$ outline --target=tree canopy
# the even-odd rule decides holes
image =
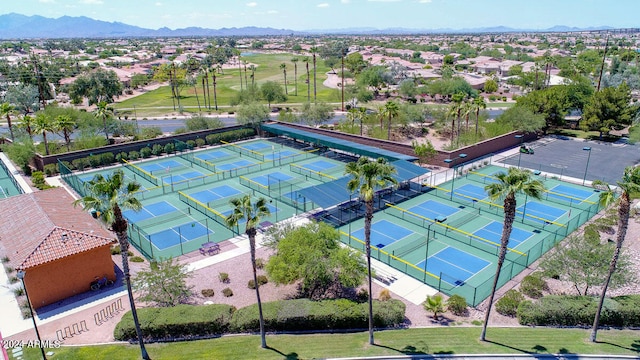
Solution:
[[[627,125],[630,125],[634,114],[638,111],[637,106],[630,105],[631,97],[631,93],[629,87],[623,82],[620,86],[604,88],[592,96],[584,108],[583,119],[580,124],[581,128],[585,130],[589,130],[598,131],[601,136],[612,130],[620,129]]]

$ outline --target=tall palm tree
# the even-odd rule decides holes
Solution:
[[[103,121],[103,126],[105,134],[107,141],[109,140],[109,135],[106,121],[111,117],[112,113],[112,112],[107,106],[107,102],[103,101],[102,101],[97,104],[97,108],[95,111],[95,116]]]
[[[70,151],[70,144],[71,140],[70,135],[75,129],[77,125],[76,121],[71,118],[70,116],[66,115],[58,115],[55,119],[54,126],[57,132],[61,132],[65,141],[66,146],[68,151]]]
[[[479,120],[479,116],[480,110],[486,109],[486,103],[483,97],[479,95],[473,100],[473,109],[475,113],[476,117],[475,128],[475,133],[477,137],[478,132]]]
[[[38,112],[35,117],[34,126],[34,132],[42,134],[45,150],[46,155],[49,155],[50,153],[48,146],[47,133],[53,132],[56,130],[55,125],[49,115],[43,112]]]
[[[383,116],[387,117],[388,127],[388,135],[387,140],[390,140],[391,132],[392,119],[398,116],[399,114],[399,108],[397,104],[395,102],[391,101],[387,101],[383,108]]]
[[[313,61],[313,77],[314,97],[314,102],[316,101],[317,97],[317,78],[316,55],[318,50],[316,47],[312,47],[311,49]]]
[[[294,76],[295,92],[295,96],[299,95],[298,94],[297,79],[297,62],[300,60],[296,57],[294,57],[290,60],[294,65]]]
[[[532,174],[529,170],[510,167],[507,173],[501,172],[495,175],[497,182],[485,186],[485,189],[492,200],[503,199],[504,221],[501,237],[501,243],[493,285],[486,313],[480,340],[485,342],[486,336],[486,332],[493,302],[497,288],[500,272],[506,256],[507,248],[513,225],[515,218],[517,205],[516,194],[523,193],[532,198],[539,199],[544,191],[544,186],[541,181],[532,179]]]
[[[284,79],[284,84],[285,94],[288,95],[287,85],[286,72],[286,65],[285,63],[281,63],[279,67],[283,71]]]
[[[310,102],[310,76],[309,63],[309,59],[310,58],[306,57],[301,60],[305,63],[307,76],[306,83],[307,81],[307,101]]]
[[[246,195],[240,198],[234,198],[230,200],[230,204],[234,207],[233,211],[226,219],[227,226],[231,228],[235,228],[241,220],[245,220],[245,233],[249,238],[252,267],[258,307],[261,339],[261,348],[267,348],[262,307],[259,289],[259,284],[257,280],[256,255],[256,236],[257,232],[256,228],[260,222],[262,218],[271,215],[265,198],[261,197],[253,204],[250,195]]]
[[[247,69],[247,65],[248,63],[247,61],[243,61],[244,69],[245,85],[248,89]]]
[[[240,83],[240,91],[244,90],[243,89],[242,75],[241,60],[241,53],[240,51],[236,49],[234,52],[236,54],[237,58],[238,67],[239,71]]]
[[[128,226],[127,220],[123,217],[121,209],[131,209],[137,211],[141,210],[142,206],[141,202],[133,196],[140,188],[140,184],[133,182],[125,182],[125,176],[123,170],[115,170],[110,176],[104,177],[99,174],[88,182],[88,194],[82,198],[75,201],[74,206],[81,204],[84,209],[93,209],[100,213],[100,217],[115,233],[120,246],[122,261],[122,268],[127,289],[133,319],[141,352],[142,358],[146,360],[150,359],[145,347],[139,322],[132,290],[128,260],[127,256],[129,245],[127,230]]]
[[[454,139],[455,136],[459,136],[459,132],[456,132],[455,125],[458,124],[458,129],[460,126],[460,119],[462,114],[463,106],[462,104],[466,95],[460,92],[452,95],[452,102],[451,107],[449,112],[453,115],[455,114],[455,118],[452,119],[451,128],[452,133],[451,136],[451,145],[453,145]]]
[[[621,192],[618,202],[617,233],[615,250],[610,263],[607,277],[603,286],[590,337],[590,342],[595,342],[601,314],[607,290],[612,276],[615,271],[625,237],[627,232],[630,213],[630,204],[631,206],[630,194],[640,192],[640,168],[631,166],[625,168],[622,179],[617,183],[618,187]],[[607,207],[615,202],[615,192],[606,184],[607,191],[601,192],[599,200],[602,206]],[[594,185],[599,185],[603,183],[598,181],[594,181]]]
[[[19,124],[22,129],[23,127],[31,139],[33,139],[33,131],[35,124],[35,120],[32,116],[26,115],[24,115],[21,120],[20,124]]]
[[[5,115],[10,133],[10,136],[12,141],[14,140],[14,136],[12,124],[11,119],[11,115],[13,115],[15,111],[15,110],[14,106],[7,102],[3,102],[5,103],[0,104],[0,117]]]
[[[374,208],[374,198],[376,190],[386,187],[397,182],[393,175],[397,170],[383,158],[379,158],[376,160],[371,160],[366,157],[360,157],[357,162],[351,162],[346,165],[344,173],[352,177],[347,184],[348,190],[353,193],[358,192],[360,198],[365,204],[364,229],[366,259],[367,257],[368,277],[369,333],[369,344],[374,345],[373,324],[373,315],[371,263],[371,254],[370,237]]]
[[[255,74],[256,66],[252,64],[249,66],[249,70],[251,70],[251,74],[250,77],[252,81],[252,89],[255,85]]]
[[[217,95],[217,84],[216,71],[220,71],[219,70],[216,70],[212,71],[212,78],[214,93],[214,106],[216,111],[218,110]]]

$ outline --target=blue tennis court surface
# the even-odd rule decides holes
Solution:
[[[468,201],[472,199],[482,200],[486,198],[487,194],[483,187],[478,186],[471,184],[466,184],[462,186],[457,188],[456,188],[454,192],[454,196],[462,198]]]
[[[282,181],[287,181],[295,178],[291,176],[280,172],[275,172],[267,175],[263,175],[251,178],[251,180],[260,184],[264,186],[268,186],[276,184]]]
[[[370,244],[378,248],[382,248],[394,242],[402,239],[410,235],[414,234],[414,232],[408,229],[385,220],[381,220],[372,224],[370,238]],[[365,240],[364,231],[364,227],[352,233],[352,236],[363,241]]]
[[[419,268],[424,269],[426,264],[427,271],[442,278],[445,281],[453,285],[461,285],[467,281],[472,276],[481,271],[491,263],[485,260],[463,251],[452,247],[447,247],[415,265]]]
[[[256,142],[258,143],[253,143],[243,144],[242,147],[249,150],[256,151],[257,151],[268,148],[273,148],[271,147],[275,145],[272,145],[260,142]]]
[[[567,211],[552,206],[533,201],[530,201],[523,205],[517,208],[517,213],[526,216],[531,220],[541,222],[556,222],[558,218],[564,215]]]
[[[407,209],[411,212],[425,217],[429,219],[434,220],[438,217],[447,217],[459,211],[459,209],[454,207],[449,206],[433,200],[428,200],[420,204]]]
[[[138,166],[147,172],[152,174],[161,171],[165,171],[169,172],[173,169],[186,167],[186,165],[175,160],[168,160],[164,161],[150,164],[142,165]]]
[[[213,232],[199,222],[192,222],[173,227],[163,231],[149,235],[151,242],[160,250],[161,250],[180,244],[181,242],[185,242],[205,236]]]
[[[265,160],[273,160],[280,159],[298,154],[298,152],[296,152],[288,150],[272,153],[268,153],[264,154]]]
[[[501,239],[503,227],[503,223],[493,221],[482,228],[474,232],[473,234],[479,237],[493,242],[498,245],[501,243]],[[510,235],[508,246],[510,248],[514,248],[529,238],[534,235],[533,233],[519,228],[514,226]]]
[[[191,171],[186,173],[180,174],[174,174],[163,177],[162,180],[165,184],[173,184],[204,176],[204,174],[197,171]]]
[[[133,210],[127,210],[123,212],[123,216],[124,216],[130,221],[134,223],[140,221],[172,212],[177,210],[174,206],[169,203],[165,201],[160,202],[151,204],[144,206],[141,210],[137,212]]]
[[[189,194],[193,198],[205,204],[209,203],[209,202],[239,194],[242,192],[232,187],[227,185],[222,186],[216,187],[201,191]]]
[[[565,185],[558,185],[548,190],[547,194],[547,198],[551,198],[563,201],[568,203],[572,203],[581,202],[587,199],[593,195],[593,191],[584,190]]]
[[[242,159],[244,160],[239,160],[234,162],[225,164],[217,165],[216,166],[218,170],[231,170],[244,167],[255,164],[257,163],[247,160]]]
[[[319,172],[335,167],[336,167],[336,164],[326,161],[322,160],[318,160],[313,162],[302,165],[300,165],[300,167],[311,170]]]
[[[222,150],[216,150],[211,152],[201,153],[194,156],[197,158],[207,161],[215,160],[229,157],[234,156],[234,155]]]

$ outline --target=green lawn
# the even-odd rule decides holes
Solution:
[[[258,66],[255,72],[255,82],[258,86],[267,81],[274,81],[284,84],[283,72],[279,67],[281,63],[285,63],[287,68],[288,96],[287,104],[299,104],[307,101],[306,64],[298,60],[297,69],[298,96],[295,95],[295,86],[294,65],[290,60],[297,55],[289,54],[258,54],[244,57],[241,59]],[[174,103],[168,86],[164,86],[136,97],[114,104],[114,108],[118,110],[127,110],[130,114],[135,105],[138,118],[157,116],[172,112]],[[240,90],[240,77],[238,68],[225,69],[223,73],[217,75],[216,93],[219,110],[224,112],[234,110],[229,107],[231,101]],[[323,81],[328,77],[324,74],[330,70],[318,57],[317,62],[317,100],[324,102],[341,102],[340,90],[328,88],[322,85]],[[197,81],[198,87],[185,87],[181,92],[180,103],[186,112],[198,112],[198,99],[202,107],[204,104],[201,77]],[[310,96],[313,101],[313,66],[310,62]],[[209,90],[213,109],[214,101],[213,85],[210,80]],[[247,69],[247,81],[251,84],[251,71]],[[242,73],[243,89],[245,86],[244,67]],[[296,56],[301,60],[301,56]]]
[[[589,330],[577,329],[531,328],[489,328],[487,336],[488,341],[483,343],[478,340],[481,331],[480,327],[439,327],[435,328],[395,330],[375,332],[376,346],[368,346],[368,333],[296,335],[267,335],[268,349],[261,349],[259,336],[231,336],[208,340],[159,344],[149,344],[147,348],[150,355],[154,360],[163,359],[305,359],[335,357],[373,356],[415,354],[521,354],[525,353],[554,354],[613,354],[640,355],[640,331],[624,330],[603,330],[598,333],[599,342],[594,344],[588,342]],[[50,359],[138,359],[140,354],[137,345],[100,345],[81,347],[66,347],[54,349],[55,355]],[[29,348],[25,359],[37,359],[39,352]]]

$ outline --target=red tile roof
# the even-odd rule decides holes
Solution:
[[[31,257],[43,243],[47,243],[49,236],[58,228],[67,229],[68,232],[83,233],[87,236],[108,239],[113,238],[113,235],[88,213],[80,207],[73,207],[73,197],[63,188],[57,188],[11,197],[0,201],[0,255],[9,257],[9,265],[16,269]],[[91,239],[90,244],[97,240]]]

